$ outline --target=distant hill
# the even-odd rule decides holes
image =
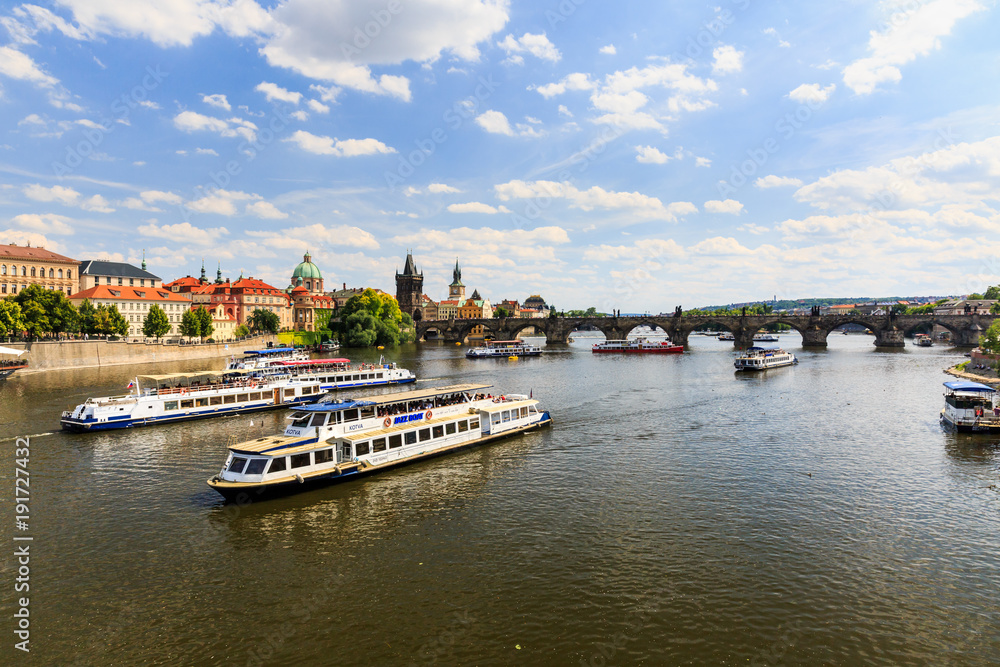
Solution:
[[[757,301],[699,307],[695,309],[709,311],[723,308],[738,309],[744,306],[752,306],[758,304],[771,304],[775,310],[785,310],[807,308],[814,306],[829,306],[841,304],[860,304],[878,302],[908,301],[912,303],[930,303],[945,298],[957,298],[950,296],[891,296],[887,297],[829,297],[798,299],[797,300]]]

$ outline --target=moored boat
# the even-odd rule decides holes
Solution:
[[[0,380],[4,380],[14,374],[16,371],[27,367],[27,361],[22,358],[26,351],[12,348],[0,347]]]
[[[987,385],[969,381],[952,381],[943,383],[946,388],[945,395],[945,405],[940,414],[940,422],[947,428],[961,432],[1000,433],[1000,407],[997,402],[997,390]]]
[[[798,360],[794,355],[781,349],[769,349],[754,346],[747,349],[735,360],[734,365],[737,371],[742,370],[763,370],[797,364]]]
[[[231,357],[226,366],[226,370],[248,370],[264,368],[287,361],[302,361],[310,358],[308,353],[303,350],[289,347],[267,348],[260,350],[244,350],[242,358]]]
[[[725,332],[718,334],[717,339],[721,341],[735,341],[735,335],[729,332]]]
[[[635,339],[615,340],[608,340],[595,344],[591,350],[596,353],[610,353],[614,352],[633,353],[683,353],[683,346],[673,344],[670,340],[652,341],[640,337]]]
[[[524,395],[495,396],[485,392],[491,385],[464,384],[353,400],[327,400],[297,410],[289,417],[290,423],[283,435],[263,437],[229,445],[223,469],[208,481],[208,485],[229,500],[246,501],[298,492],[313,487],[331,484],[482,444],[549,425],[552,420],[548,412],[538,410],[536,400]]]
[[[512,356],[538,356],[543,352],[539,346],[526,343],[520,340],[514,340],[500,341],[492,340],[490,341],[484,341],[484,345],[470,349],[466,353],[467,358],[482,358],[501,357],[508,358]]]
[[[771,333],[758,333],[753,336],[753,342],[778,342],[780,338],[776,335]]]

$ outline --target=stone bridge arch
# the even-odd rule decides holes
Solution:
[[[548,328],[546,325],[548,318],[528,318],[524,319],[518,318],[517,321],[508,324],[504,329],[504,337],[512,340],[518,338],[523,331],[529,328],[534,328],[535,331],[545,336],[548,342]]]

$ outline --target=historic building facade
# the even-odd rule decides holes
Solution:
[[[58,290],[69,296],[78,291],[79,285],[79,261],[58,254],[39,247],[12,245],[0,245],[0,297],[15,294],[32,284],[37,284],[46,289]]]
[[[160,278],[146,270],[146,263],[143,258],[141,269],[126,263],[114,262],[99,260],[82,260],[79,271],[79,290],[82,291],[100,284],[116,286],[157,288],[163,286]]]
[[[405,263],[403,273],[396,272],[396,299],[402,312],[408,314],[415,321],[419,321],[429,319],[423,311],[423,272],[418,272],[411,253],[408,251]]]
[[[154,304],[164,310],[172,328],[166,335],[179,335],[182,315],[191,307],[191,300],[181,294],[170,291],[164,288],[145,288],[100,284],[73,294],[68,297],[71,303],[78,309],[85,299],[95,307],[102,304],[107,306],[114,305],[129,323],[129,337],[144,337],[143,326],[150,309]]]

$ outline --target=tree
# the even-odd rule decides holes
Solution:
[[[201,320],[196,316],[192,310],[188,310],[183,313],[181,321],[180,331],[183,336],[189,337],[201,337]]]
[[[511,316],[510,311],[506,308],[502,306],[498,306],[494,311],[493,318],[506,318]]]
[[[95,323],[96,309],[88,299],[84,299],[78,310],[78,319],[77,321],[79,333],[92,334],[96,333]]]
[[[276,313],[258,308],[254,310],[248,320],[248,324],[251,331],[256,332],[264,332],[274,334],[278,332],[280,325],[280,318]]]
[[[193,310],[194,316],[199,320],[199,336],[203,339],[211,336],[214,331],[214,326],[212,322],[212,314],[203,306]]]
[[[15,302],[20,305],[25,321],[25,327],[29,334],[36,337],[46,333],[61,333],[77,329],[77,312],[64,293],[60,291],[46,289],[36,284],[32,284],[11,298]],[[29,308],[29,304],[35,304],[38,306]]]
[[[983,298],[989,300],[1000,300],[1000,285],[994,285],[996,286],[991,286],[984,292]]]
[[[250,329],[244,324],[240,324],[235,330],[233,335],[237,338],[242,338],[247,337],[250,333]]]
[[[971,293],[973,294],[969,294],[966,298],[968,300],[981,300],[984,298],[982,294],[976,293]]]
[[[995,320],[980,338],[979,342],[980,348],[991,353],[1000,353],[1000,320]]]
[[[366,310],[359,310],[351,314],[344,319],[342,332],[344,344],[350,347],[369,347],[375,344],[378,336],[376,319]]]
[[[19,304],[8,299],[0,300],[0,336],[6,337],[16,335],[20,333],[24,330],[24,323],[22,319],[22,312]]]
[[[396,345],[403,339],[408,338],[408,334],[401,333],[400,326],[403,321],[403,315],[396,300],[389,295],[367,288],[361,295],[351,297],[330,319],[330,329],[337,334],[345,345],[353,347],[365,347],[373,345]]]
[[[144,335],[154,337],[158,340],[162,336],[170,332],[171,326],[169,319],[165,311],[154,303],[151,307],[145,318],[143,326],[143,331]]]
[[[130,324],[121,312],[117,308],[117,306],[112,304],[107,308],[110,326],[110,334],[124,337],[127,336],[130,330]]]

